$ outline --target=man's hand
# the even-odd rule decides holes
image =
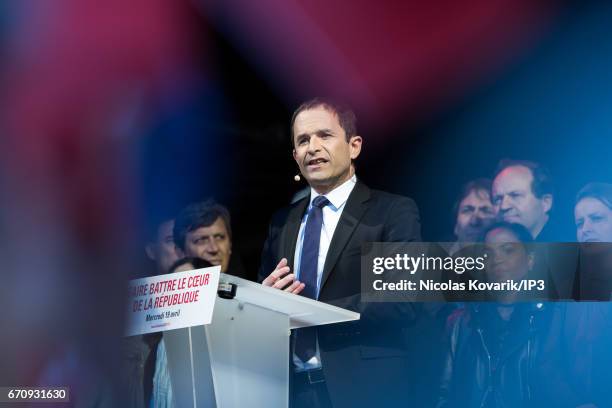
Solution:
[[[291,293],[298,294],[305,288],[305,284],[295,280],[295,275],[290,273],[290,268],[287,264],[287,258],[282,258],[273,272],[264,279],[262,283],[263,285],[283,290]]]

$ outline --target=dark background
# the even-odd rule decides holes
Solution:
[[[539,161],[551,170],[557,189],[553,215],[559,227],[557,233],[560,241],[573,240],[573,198],[577,190],[588,181],[612,181],[612,170],[609,164],[612,96],[612,7],[604,2],[553,3],[554,16],[541,32],[522,45],[519,55],[460,93],[456,93],[416,116],[407,108],[395,107],[399,114],[380,120],[362,120],[358,110],[358,128],[364,139],[363,152],[357,163],[357,176],[372,187],[410,196],[418,202],[422,217],[424,240],[451,240],[453,222],[451,209],[462,184],[476,177],[490,176],[501,158],[525,159]],[[279,91],[279,86],[270,75],[271,69],[255,61],[236,44],[226,29],[212,25],[205,30],[214,67],[211,81],[188,106],[189,115],[183,110],[178,119],[162,121],[145,144],[144,169],[146,203],[165,202],[179,208],[187,202],[212,196],[229,207],[233,216],[234,252],[241,255],[250,273],[254,278],[268,222],[273,211],[287,204],[294,193],[306,184],[293,182],[296,166],[291,157],[289,118],[300,100]],[[319,89],[306,97],[322,96]],[[502,52],[507,43],[496,44]]]

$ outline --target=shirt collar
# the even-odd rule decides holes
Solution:
[[[356,175],[353,175],[351,178],[330,192],[324,195],[328,199],[336,211],[345,204],[357,181]],[[311,187],[309,207],[311,207],[313,201],[319,194]]]

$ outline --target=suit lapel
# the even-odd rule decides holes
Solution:
[[[367,208],[366,202],[370,199],[370,188],[358,181],[348,199],[332,238],[325,262],[323,272],[320,291],[321,292],[335,265],[361,219]]]
[[[283,239],[283,252],[287,258],[289,266],[293,272],[294,266],[295,250],[297,242],[298,234],[301,221],[310,200],[309,196],[295,204],[295,205],[289,212],[285,229],[282,239]]]

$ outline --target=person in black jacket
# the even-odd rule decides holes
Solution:
[[[441,377],[438,407],[484,407],[488,408],[540,406],[551,396],[546,385],[544,367],[550,369],[555,364],[550,362],[556,355],[548,348],[553,319],[556,315],[554,304],[527,302],[519,303],[520,292],[508,291],[492,294],[491,302],[473,303],[455,312],[448,320],[448,343]],[[499,223],[490,227],[484,235],[490,255],[486,273],[489,282],[502,282],[508,279],[520,279],[528,277],[535,264],[535,253],[525,244],[532,240],[529,230],[518,224]]]

